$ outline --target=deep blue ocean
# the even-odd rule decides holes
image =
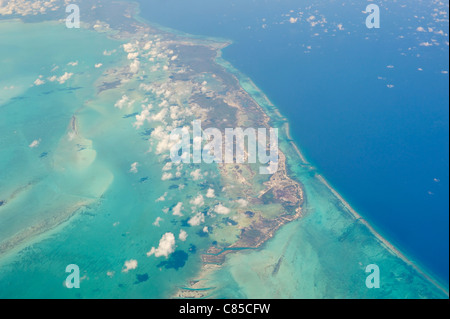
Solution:
[[[443,5],[433,1],[380,1],[381,29],[367,29],[365,23],[367,14],[363,12],[368,2],[361,1],[249,0],[140,0],[141,16],[151,22],[186,33],[230,39],[234,43],[224,50],[224,58],[253,80],[289,120],[293,137],[306,156],[351,205],[379,231],[416,262],[442,279],[448,286],[449,272],[449,156],[448,0]]]

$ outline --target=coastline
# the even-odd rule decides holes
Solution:
[[[361,222],[373,235],[387,250],[418,272],[421,276],[431,283],[438,289],[446,295],[449,296],[449,291],[433,276],[416,264],[408,257],[397,248],[384,237],[367,221],[355,210],[351,206],[330,184],[321,174],[317,173],[316,176],[317,180],[328,188],[338,200],[342,203],[353,218]],[[259,91],[259,94],[263,95],[273,109],[274,112],[280,119],[285,121],[284,129],[287,139],[304,165],[311,165],[293,139],[291,135],[289,121],[280,112],[268,99],[260,89],[255,85],[253,81],[233,67],[234,72],[237,72],[254,86],[255,89]],[[221,53],[217,56],[222,59],[222,55]],[[225,60],[222,60],[228,64],[230,63]],[[254,98],[251,93],[247,91],[250,95]],[[268,110],[261,106],[266,111]]]
[[[140,17],[141,20],[155,28],[167,32],[172,33],[178,36],[199,41],[204,43],[204,40],[214,42],[220,44],[216,48],[217,53],[215,62],[226,69],[241,83],[242,78],[249,83],[258,91],[259,97],[265,99],[272,109],[270,110],[259,102],[258,99],[241,84],[241,86],[262,109],[265,114],[272,120],[276,120],[284,122],[283,128],[289,143],[304,165],[311,165],[302,152],[292,137],[290,131],[290,127],[289,120],[281,114],[279,110],[256,85],[252,80],[231,65],[228,61],[223,58],[222,50],[233,43],[230,39],[225,42],[219,38],[197,36],[155,24],[148,21]],[[322,175],[316,174],[317,180],[328,188],[333,194],[344,206],[352,217],[356,220],[360,221],[372,234],[381,245],[393,255],[400,259],[406,264],[411,267],[416,271],[425,279],[448,297],[449,293],[441,283],[430,274],[429,274],[392,244],[376,230],[357,212],[350,205],[329,183]],[[256,246],[259,248],[265,243],[265,241]],[[275,113],[277,120],[269,113]],[[297,176],[292,176],[299,182],[301,182]],[[276,236],[276,230],[273,235]],[[266,239],[269,240],[272,236]],[[200,277],[203,278],[202,274]]]
[[[316,174],[317,180],[328,188],[333,195],[342,203],[353,218],[360,221],[389,252],[400,259],[413,268],[428,281],[448,296],[448,292],[438,284],[439,283],[409,259],[397,249],[386,239],[373,228],[362,216],[358,214],[342,196],[336,191],[322,175]],[[262,110],[266,116],[272,120],[283,122],[282,126],[287,138],[289,144],[305,165],[311,165],[304,156],[299,148],[291,136],[288,119],[282,117],[279,111],[267,98],[261,90],[259,90],[253,82],[238,70],[234,69],[239,74],[230,73],[241,83],[240,77],[244,78],[249,83],[259,92],[257,97],[252,95],[252,92],[247,90],[241,84],[241,87],[253,100]],[[214,39],[209,38],[207,41],[203,41],[200,36],[197,39],[193,36],[193,40],[199,43],[215,49],[217,54],[216,61],[222,59],[222,50],[233,42],[214,42]],[[276,236],[277,230],[286,223],[281,223],[270,235],[258,244],[257,247],[263,246],[272,236]],[[199,278],[206,277],[208,271],[205,270],[214,271],[218,267],[211,266],[200,269]],[[198,293],[208,288],[191,288],[185,287],[180,289],[191,290]],[[265,98],[271,109],[266,109],[266,104],[258,102],[258,98]],[[288,173],[289,176],[301,184],[301,180],[293,173]],[[175,34],[178,37],[187,37],[183,34],[179,35]],[[271,115],[275,112],[275,116]],[[159,30],[158,27],[153,27]],[[130,39],[135,39],[131,37]]]

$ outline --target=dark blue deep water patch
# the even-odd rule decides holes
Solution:
[[[180,268],[184,267],[185,264],[188,258],[188,254],[182,250],[178,250],[173,253],[172,253],[168,259],[168,260],[162,262],[157,265],[158,269],[160,267],[164,267],[167,269],[172,269],[170,268],[177,270]]]
[[[148,280],[149,279],[149,275],[147,273],[145,274],[137,274],[136,277],[136,282],[133,284],[139,284]]]

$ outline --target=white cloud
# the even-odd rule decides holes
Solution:
[[[77,66],[78,65],[78,61],[73,61],[75,62],[70,62],[66,65],[73,66]]]
[[[130,100],[128,96],[127,95],[123,95],[120,100],[117,101],[114,106],[120,109],[121,109],[125,106],[129,107],[128,108],[132,106],[135,101],[134,100]]]
[[[164,234],[160,240],[158,248],[152,247],[150,251],[147,254],[148,257],[155,255],[155,257],[159,257],[164,256],[167,258],[170,254],[174,252],[175,246],[175,237],[172,233],[168,232]]]
[[[139,71],[140,63],[137,59],[133,61],[130,65],[130,72],[133,73],[137,73]]]
[[[128,53],[136,51],[136,48],[134,44],[130,43],[127,43],[123,45],[124,51]]]
[[[165,197],[166,197],[168,193],[166,192],[165,191],[164,195],[163,195],[156,200],[155,202],[160,202],[165,201]]]
[[[102,63],[98,63],[94,65],[95,68],[99,68],[103,66],[103,64]]]
[[[62,76],[58,77],[55,75],[54,75],[47,79],[51,82],[57,81],[58,82],[61,84],[63,84],[69,79],[73,76],[73,73],[71,73],[65,72]]]
[[[116,52],[116,50],[115,49],[110,51],[104,50],[103,55],[107,56],[111,56],[112,54]]]
[[[33,148],[38,147],[41,141],[41,139],[37,139],[39,140],[35,140],[28,146],[31,148]]]
[[[190,173],[190,174],[193,178],[194,181],[199,180],[201,178],[202,178],[201,170],[199,169],[197,169]]]
[[[149,121],[150,116],[150,112],[149,109],[144,109],[140,114],[136,115],[136,122],[132,125],[134,126],[138,129],[144,124],[145,120]]]
[[[222,205],[223,204],[218,204],[214,209],[215,212],[219,214],[224,215],[228,214],[230,211],[230,209]]]
[[[132,53],[128,53],[127,58],[130,60],[136,59],[138,57],[139,53],[138,52],[134,52]]]
[[[179,239],[182,241],[186,241],[186,240],[188,236],[187,232],[183,230],[180,230]]]
[[[167,109],[162,109],[160,112],[152,116],[152,120],[155,121],[163,121],[164,119],[167,114]]]
[[[42,77],[44,76],[40,75],[39,78],[34,81],[34,84],[37,86],[45,84],[45,82],[46,81],[42,80]]]
[[[196,206],[203,206],[204,204],[204,199],[202,195],[201,194],[199,195],[195,198],[190,201],[190,204]]]
[[[173,178],[173,174],[172,173],[164,172],[161,178],[161,180],[168,180],[172,178]]]
[[[241,208],[245,208],[248,204],[248,202],[244,199],[239,199],[235,201],[239,204],[239,205]]]
[[[128,272],[129,270],[133,270],[137,268],[138,264],[137,260],[134,260],[132,259],[128,261],[125,261],[124,267],[122,271],[123,272]]]
[[[132,173],[137,173],[138,171],[137,166],[138,168],[139,163],[137,162],[135,162],[131,164],[131,167],[129,171]]]
[[[164,220],[160,217],[157,217],[153,224],[153,225],[158,227],[160,226],[160,222]]]
[[[164,166],[162,170],[164,171],[168,171],[168,170],[172,169],[172,164],[174,163],[170,162],[167,162]]]
[[[183,202],[179,202],[173,209],[173,215],[178,216],[183,216],[182,212],[181,212],[183,204],[181,203]]]
[[[207,192],[206,197],[209,198],[213,198],[215,197],[215,193],[214,189],[211,189],[211,188],[207,190]]]
[[[73,73],[70,73],[66,72],[56,80],[61,84],[64,84],[66,81],[72,77]]]
[[[188,221],[188,224],[192,226],[197,226],[201,224],[205,221],[205,218],[203,213],[199,212]]]

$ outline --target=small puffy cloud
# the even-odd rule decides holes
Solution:
[[[179,202],[173,209],[172,212],[173,210],[173,215],[178,216],[183,216],[182,212],[181,212],[183,204],[181,203],[183,202]]]
[[[120,109],[121,109],[125,106],[130,107],[133,105],[134,101],[135,100],[130,100],[128,96],[127,95],[123,95],[120,100],[117,101],[114,106]]]
[[[239,199],[235,201],[237,202],[235,203],[238,203],[241,208],[245,208],[248,204],[247,200],[243,199]]]
[[[188,221],[188,224],[192,226],[197,226],[201,224],[205,221],[205,217],[203,213],[199,212]]]
[[[204,204],[204,199],[202,195],[201,194],[199,195],[195,198],[190,201],[190,204],[194,206],[203,206]]]
[[[115,48],[114,50],[108,51],[109,50],[104,50],[103,55],[107,56],[111,56],[112,54],[116,52]]]
[[[128,261],[125,261],[124,268],[123,266],[122,272],[126,272],[125,273],[131,270],[133,270],[137,268],[138,264],[137,260],[134,260],[132,259]]]
[[[293,24],[297,22],[298,20],[298,18],[291,17],[289,21],[292,25]]]
[[[95,68],[99,68],[103,66],[103,64],[102,63],[98,63],[94,65]]]
[[[128,53],[136,51],[136,48],[134,44],[130,43],[127,43],[123,45],[123,47],[124,51]]]
[[[150,113],[149,109],[144,109],[141,113],[135,116],[136,120],[136,122],[132,125],[134,126],[138,129],[143,125],[146,120],[149,121],[150,117]]]
[[[165,171],[171,170],[172,168],[173,163],[171,162],[167,162],[164,166],[162,170]]]
[[[166,197],[168,193],[166,191],[163,195],[158,198],[155,202],[160,202],[165,201],[165,197]]]
[[[172,178],[173,178],[173,174],[172,173],[164,172],[161,178],[161,180],[168,180]]]
[[[139,71],[140,63],[137,59],[133,61],[130,65],[130,72],[133,73],[137,73]]]
[[[192,177],[194,181],[198,180],[202,178],[201,170],[199,169],[197,169],[190,173],[190,174]]]
[[[37,139],[39,140],[34,140],[29,146],[30,148],[34,148],[38,147],[41,141],[41,139]]]
[[[77,66],[78,65],[78,61],[73,61],[75,62],[70,62],[66,65],[73,66]]]
[[[56,81],[60,83],[60,84],[64,84],[66,81],[72,77],[73,73],[71,73],[65,72],[62,76],[58,77],[55,75],[48,78],[48,79],[50,82],[54,82]]]
[[[210,188],[207,190],[207,192],[206,197],[209,198],[213,198],[215,197],[215,193],[214,189]]]
[[[159,257],[164,256],[167,258],[170,254],[174,252],[175,246],[175,237],[173,233],[168,232],[164,234],[160,240],[158,248],[152,247],[150,251],[147,254],[148,257],[155,255],[155,257]]]
[[[138,171],[137,166],[138,168],[139,163],[137,162],[135,162],[131,164],[131,167],[129,171],[132,173],[137,173]]]
[[[224,215],[229,214],[230,210],[230,209],[226,207],[221,204],[219,204],[215,206],[214,211],[218,214]]]
[[[160,222],[164,221],[163,220],[161,217],[157,217],[153,224],[153,225],[158,227],[160,226]]]
[[[188,236],[187,232],[183,230],[181,230],[179,234],[179,239],[182,241],[186,241],[186,240]]]
[[[43,76],[41,75],[34,81],[34,85],[38,86],[41,85],[45,84],[45,81],[43,80],[42,79]]]
[[[128,53],[127,58],[130,60],[136,59],[138,57],[139,53],[138,52],[134,52],[132,53]]]
[[[73,73],[70,73],[66,72],[56,80],[61,84],[64,84],[66,81],[72,77]]]
[[[208,227],[206,226],[205,226],[202,231],[205,233],[208,233],[209,231]]]
[[[162,109],[160,112],[154,115],[153,115],[151,119],[154,121],[161,121],[159,122],[163,121],[167,114],[167,109]]]

